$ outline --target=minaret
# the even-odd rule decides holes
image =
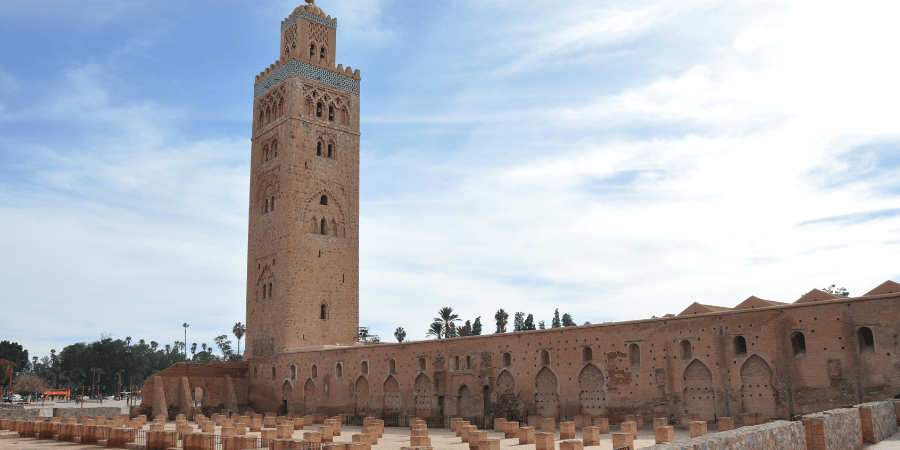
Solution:
[[[328,16],[311,1],[307,0],[309,4],[298,7],[281,24],[280,60],[256,77],[254,92],[250,186],[246,307],[246,358],[262,358],[305,347],[340,344],[347,345],[356,342],[359,322],[358,293],[359,227],[359,100],[360,74],[335,64],[337,20]]]

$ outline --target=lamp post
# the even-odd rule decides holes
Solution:
[[[190,325],[189,324],[185,322],[183,325],[185,334],[185,338],[183,344],[184,351],[185,355],[185,361],[187,361],[187,356],[186,354],[187,350],[186,343],[187,343],[186,336],[186,331],[187,329]]]

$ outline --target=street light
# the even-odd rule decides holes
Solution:
[[[183,325],[185,332],[185,337],[183,345],[185,356],[185,361],[187,361],[187,357],[186,352],[187,351],[186,344],[187,341],[186,336],[186,331],[187,329],[190,325],[187,323],[183,323]]]

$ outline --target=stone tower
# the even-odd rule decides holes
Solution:
[[[312,3],[297,8],[281,24],[280,59],[255,78],[254,93],[250,185],[246,314],[246,358],[262,358],[304,347],[352,343],[357,340],[358,324],[359,184],[359,72],[335,64],[337,22]]]

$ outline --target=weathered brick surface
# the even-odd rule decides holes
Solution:
[[[690,423],[690,437],[693,438],[704,436],[708,434],[707,422],[703,421],[695,421]]]
[[[554,434],[542,432],[538,432],[540,433],[535,433],[535,442],[536,450],[555,450],[554,439]]]
[[[584,445],[582,440],[562,440],[559,444],[559,450],[583,450]],[[573,426],[574,428],[574,421]]]
[[[609,434],[610,430],[610,425],[608,417],[598,417],[593,419],[593,425],[598,427],[601,434]]]
[[[636,440],[637,436],[637,423],[630,421],[624,422],[620,425],[622,433],[630,433]]]
[[[576,432],[575,431],[575,423],[571,421],[565,422],[559,422],[559,430],[560,440],[570,440],[575,439]]]
[[[719,432],[734,430],[734,418],[730,417],[719,417],[718,420]]]
[[[745,450],[749,449],[760,450],[807,450],[804,438],[803,426],[798,422],[777,421],[761,425],[740,428],[732,431],[717,433],[687,440],[678,441],[645,447],[648,450]]]
[[[656,444],[668,443],[674,441],[674,427],[670,426],[660,426],[658,427],[654,427],[655,440]]]
[[[531,444],[535,444],[535,428],[528,426],[524,426],[519,428],[518,435],[519,443],[520,445]]]
[[[625,432],[627,433],[612,433],[612,445],[614,449],[628,448],[630,450],[634,450],[634,437],[631,433]]]
[[[859,410],[854,408],[844,408],[803,416],[803,420],[808,420],[810,432],[807,441],[809,450],[858,450],[862,448],[862,433]]]
[[[600,437],[599,428],[594,426],[587,426],[582,429],[582,438],[584,446],[594,446],[599,445],[599,439]]]
[[[895,434],[898,430],[896,417],[893,403],[890,401],[873,402],[856,405],[856,407],[859,411],[862,436],[864,441],[870,443],[877,443]]]

